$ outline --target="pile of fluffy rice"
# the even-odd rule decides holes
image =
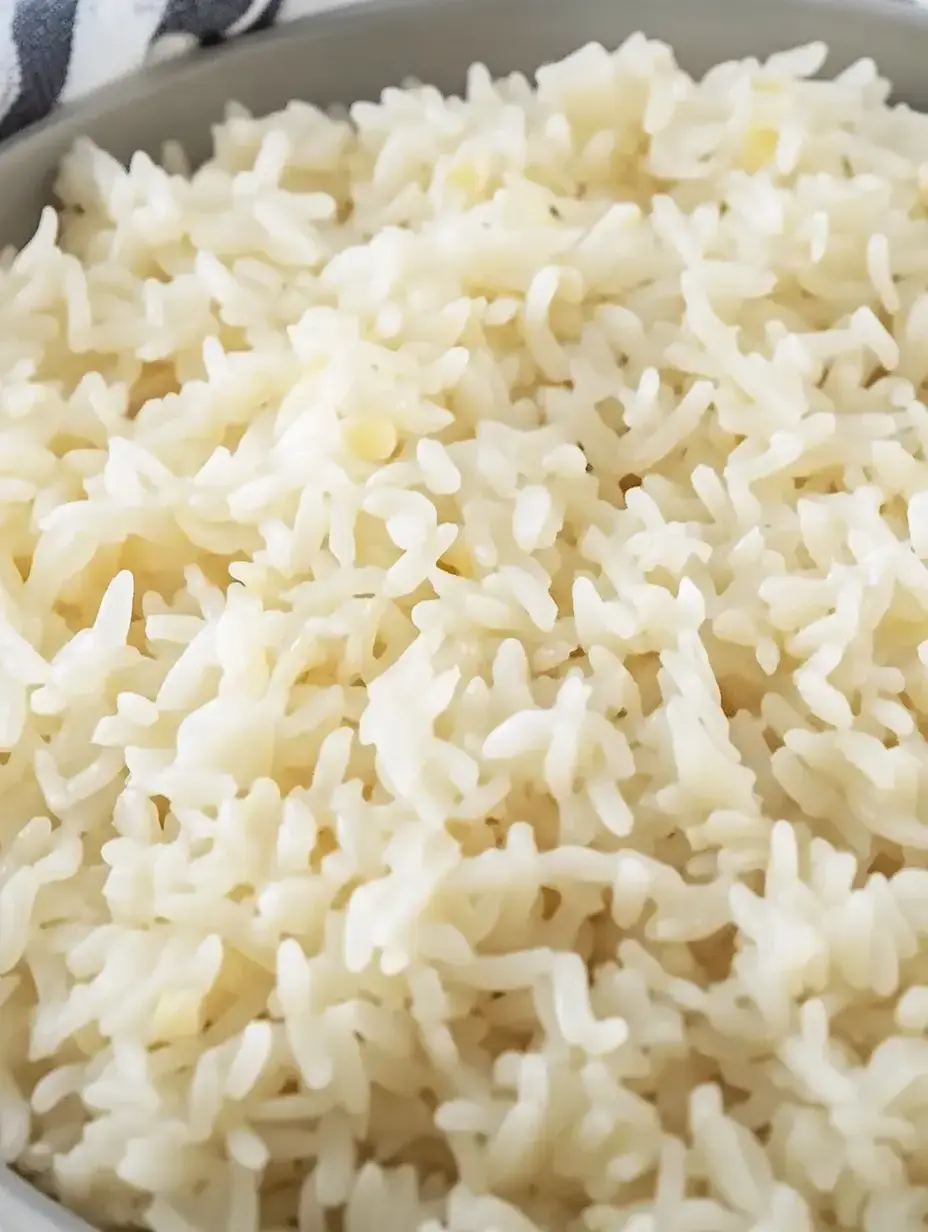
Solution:
[[[177,1232],[670,1232],[916,1232],[928,1215],[928,298],[928,119],[892,107],[870,62],[821,83],[822,47],[718,68],[694,84],[663,46],[637,37],[613,55],[593,46],[527,80],[471,73],[465,102],[411,87],[333,119],[302,103],[263,121],[232,110],[208,164],[191,176],[177,150],[123,167],[89,145],[74,151],[33,240],[0,274],[0,1156],[98,1224]]]

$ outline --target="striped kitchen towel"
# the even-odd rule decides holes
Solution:
[[[73,99],[152,60],[179,54],[193,47],[212,45],[245,32],[270,26],[340,2],[336,0],[0,0],[0,140],[45,116],[59,103]]]

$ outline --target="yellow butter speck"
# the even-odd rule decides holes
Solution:
[[[365,461],[374,463],[385,461],[393,454],[397,444],[397,436],[396,429],[390,421],[377,418],[366,418],[349,422],[345,427],[345,436],[346,444],[353,454]]]
[[[155,1041],[165,1042],[197,1035],[201,1027],[200,1009],[201,1003],[196,995],[187,991],[174,991],[163,994],[156,1007],[150,1023],[150,1038]]]
[[[486,184],[486,176],[481,168],[469,160],[460,160],[450,167],[446,176],[446,184],[469,195],[478,195]]]
[[[750,172],[757,172],[774,158],[779,144],[780,134],[776,129],[758,127],[749,130],[746,134],[739,162],[742,168]]]

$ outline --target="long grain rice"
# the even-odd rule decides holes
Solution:
[[[0,273],[0,1156],[100,1226],[142,1226],[154,1232],[887,1232],[916,1232],[928,1217],[928,168],[928,119],[887,104],[888,88],[868,61],[823,82],[823,47],[718,67],[694,83],[662,45],[634,37],[614,55],[591,45],[528,81],[472,70],[464,102],[415,85],[353,108],[349,122],[298,103],[265,120],[231,108],[206,165],[189,175],[174,148],[161,166],[139,153],[127,169],[85,142],[70,155],[32,241]]]

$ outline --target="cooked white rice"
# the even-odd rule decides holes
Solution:
[[[916,1232],[928,1212],[928,405],[928,119],[889,106],[872,63],[820,83],[821,46],[688,79],[664,46],[635,37],[614,55],[590,46],[529,82],[472,71],[465,103],[426,87],[391,91],[340,120],[298,103],[263,121],[231,111],[208,165],[190,176],[177,150],[123,167],[87,144],[73,153],[32,243],[3,265],[0,287],[0,1156],[102,1226],[138,1225],[159,1232],[809,1232]]]

